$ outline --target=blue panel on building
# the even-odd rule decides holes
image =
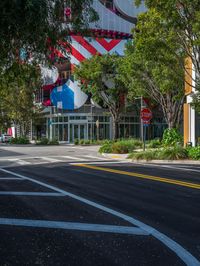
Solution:
[[[74,110],[74,92],[65,84],[62,86],[54,88],[52,92],[51,93],[51,101],[53,105],[61,109],[68,110]]]

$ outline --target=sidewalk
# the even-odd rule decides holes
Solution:
[[[157,164],[187,164],[196,165],[200,165],[200,160],[153,160],[149,161],[145,160],[135,160],[129,159],[127,158],[129,154],[114,154],[102,153],[102,157],[103,156],[110,159],[121,160],[134,163]]]

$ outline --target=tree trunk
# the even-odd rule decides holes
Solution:
[[[113,138],[114,140],[119,138],[119,115],[117,114],[113,114],[112,112],[113,124]]]
[[[114,121],[113,119],[113,139],[118,139],[119,137],[119,122],[118,121]]]
[[[164,105],[162,107],[164,115],[165,118],[169,129],[176,128],[179,126],[182,113],[183,108],[184,100],[185,97],[183,95],[182,99],[178,100],[174,102],[172,98],[172,96],[170,99],[166,100]]]

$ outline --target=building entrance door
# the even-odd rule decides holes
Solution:
[[[86,124],[70,124],[70,143],[74,143],[74,140],[77,139],[85,139],[87,138],[86,134],[87,130],[87,128]]]

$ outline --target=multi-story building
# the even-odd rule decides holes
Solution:
[[[80,90],[78,83],[74,80],[73,73],[73,67],[86,59],[91,57],[96,54],[102,55],[108,53],[123,56],[126,43],[133,38],[131,33],[139,13],[145,10],[145,6],[137,7],[133,5],[133,0],[94,0],[93,6],[99,16],[99,20],[89,25],[90,30],[88,36],[83,36],[72,33],[68,38],[69,40],[68,45],[63,43],[62,49],[54,52],[63,62],[61,63],[55,63],[59,73],[59,76],[54,75],[54,83],[43,86],[39,101],[41,101],[45,107],[44,113],[45,125],[36,127],[40,132],[34,135],[46,135],[49,139],[56,138],[60,141],[72,142],[76,139],[93,139],[97,138],[104,139],[108,139],[112,138],[112,118],[108,111],[103,109],[92,101],[92,98],[88,96]],[[126,113],[122,114],[120,126],[120,137],[140,137],[141,133],[140,112],[140,101],[137,102],[134,109],[128,108]],[[150,136],[159,137],[162,135],[163,129],[166,126],[162,117],[154,117],[154,121],[149,132]],[[66,15],[70,16],[70,8],[66,7]]]

